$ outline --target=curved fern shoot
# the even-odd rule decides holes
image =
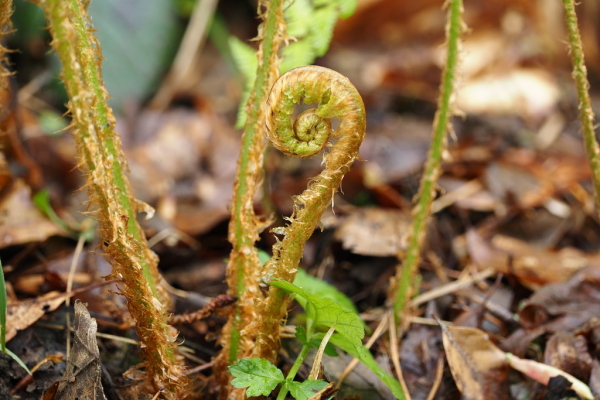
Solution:
[[[288,218],[289,225],[283,228],[276,228],[274,232],[285,237],[273,247],[273,256],[264,268],[262,276],[265,281],[276,279],[292,282],[306,242],[317,226],[324,211],[332,204],[333,196],[337,192],[343,177],[358,156],[358,150],[366,131],[366,115],[363,101],[357,90],[347,78],[336,72],[322,67],[308,66],[294,69],[283,75],[276,81],[269,95],[266,125],[268,136],[276,148],[290,156],[309,157],[318,153],[325,148],[323,163],[325,167],[321,174],[311,180],[306,190],[300,195],[294,197],[293,215]],[[279,337],[279,324],[286,311],[284,297],[280,289],[271,286],[267,297],[258,303],[259,315],[263,316],[247,329],[258,329],[258,334],[253,355],[273,361],[277,356]],[[317,108],[303,113],[292,123],[292,118],[295,105],[301,103],[308,104],[318,103]],[[339,119],[339,128],[333,131],[330,119]]]

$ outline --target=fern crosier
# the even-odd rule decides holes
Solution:
[[[318,153],[325,148],[323,171],[309,182],[308,188],[300,195],[294,197],[294,208],[287,227],[275,231],[285,237],[273,247],[273,258],[264,266],[263,277],[267,282],[273,278],[292,282],[306,242],[317,226],[323,213],[332,203],[333,196],[338,190],[344,175],[358,156],[358,151],[366,130],[366,116],[363,102],[357,90],[347,78],[332,70],[316,66],[308,66],[294,69],[280,77],[273,86],[269,95],[266,125],[268,136],[275,147],[287,155],[301,157],[309,157]],[[264,319],[257,320],[251,328],[259,331],[253,356],[274,360],[277,353],[279,334],[279,323],[285,312],[283,295],[279,289],[271,287],[267,298],[258,304]],[[292,123],[295,104],[318,104],[317,108],[304,112]],[[337,130],[332,130],[331,119],[340,119]]]

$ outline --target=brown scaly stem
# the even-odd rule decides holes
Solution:
[[[80,0],[48,0],[41,3],[46,14],[53,39],[52,44],[60,59],[63,67],[61,76],[70,99],[68,105],[73,118],[72,129],[80,159],[79,163],[86,173],[87,186],[91,204],[96,207],[94,212],[100,223],[102,247],[114,269],[109,279],[116,278],[123,280],[122,294],[128,299],[128,308],[135,322],[140,341],[148,380],[151,385],[150,391],[154,392],[162,388],[164,396],[169,399],[177,399],[185,396],[187,380],[181,367],[174,363],[172,352],[175,336],[168,332],[165,309],[167,297],[158,284],[157,258],[148,247],[144,234],[136,219],[137,211],[148,211],[149,207],[135,200],[125,173],[127,166],[121,151],[119,138],[115,131],[115,119],[107,101],[108,96],[101,75],[101,51],[84,5]]]
[[[266,281],[277,279],[293,282],[306,242],[318,225],[323,212],[332,204],[334,194],[338,191],[343,177],[358,156],[358,150],[366,131],[366,116],[363,102],[358,92],[348,79],[335,71],[315,66],[295,68],[280,77],[271,90],[268,103],[270,110],[266,122],[268,136],[276,148],[288,155],[308,158],[326,147],[323,163],[326,167],[322,173],[311,180],[307,188],[301,195],[295,196],[293,214],[287,219],[290,223],[284,228],[279,228],[274,232],[285,237],[273,247],[273,258],[265,265],[262,279]],[[287,303],[280,289],[270,287],[267,298],[257,303],[260,319],[256,319],[252,328],[259,332],[252,356],[266,359],[272,362],[276,359],[279,347],[279,326],[286,312]],[[308,104],[317,103],[318,107],[303,113],[292,123],[293,106],[302,102]],[[340,120],[338,130],[332,131],[330,121],[333,117]],[[334,144],[327,141],[334,139]]]
[[[575,10],[575,4],[574,0],[563,0],[565,11],[565,18],[568,31],[568,40],[571,59],[573,66],[572,76],[576,84],[579,103],[579,116],[583,135],[584,145],[592,173],[595,199],[597,212],[600,213],[600,147],[596,139],[594,129],[594,116],[588,92],[589,86],[582,43],[578,27],[577,16]]]
[[[286,37],[283,15],[283,0],[259,1],[259,9],[267,8],[263,15],[264,21],[259,28],[259,39],[262,39],[258,53],[258,66],[256,80],[247,105],[247,120],[242,138],[242,145],[234,187],[234,194],[232,202],[232,214],[229,226],[229,239],[233,247],[227,267],[227,282],[229,286],[229,294],[238,298],[233,314],[224,328],[220,342],[223,347],[215,362],[215,370],[221,386],[221,398],[245,399],[245,391],[231,387],[229,383],[231,378],[227,366],[233,364],[237,359],[248,357],[254,345],[255,331],[246,329],[253,320],[259,318],[255,308],[254,299],[259,296],[259,276],[261,268],[255,243],[265,223],[257,218],[254,212],[254,198],[262,179],[262,161],[266,143],[264,139],[264,128],[266,113],[264,102],[269,90],[278,75],[278,59],[277,54],[281,43]]]

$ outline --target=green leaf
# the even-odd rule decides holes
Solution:
[[[266,252],[262,250],[258,250],[258,254],[259,260],[262,266],[263,266],[270,260],[271,256]]]
[[[393,377],[383,370],[383,369],[376,361],[368,349],[361,344],[358,346],[353,342],[349,340],[342,335],[338,334],[333,334],[329,341],[344,351],[356,358],[368,368],[390,389],[397,399],[403,400],[405,399],[404,392],[399,382]],[[324,336],[324,334],[320,334],[317,336]]]
[[[311,347],[312,348],[319,348],[322,339],[312,339],[309,343],[307,337],[306,332],[303,326],[297,326],[295,336],[300,341],[302,345]],[[327,356],[335,357],[339,356],[334,346],[327,342],[324,352]]]
[[[282,50],[283,58],[280,66],[280,70],[282,74],[294,68],[311,64],[315,60],[316,56],[311,40],[307,39],[303,39],[299,41],[291,43]]]
[[[332,357],[338,357],[339,355],[337,351],[334,346],[330,343],[328,342],[325,347],[324,352],[325,355]],[[311,345],[318,349],[321,344],[321,339],[312,339],[314,340],[311,343]]]
[[[38,121],[39,125],[43,132],[51,136],[60,136],[65,132],[64,129],[68,126],[68,122],[59,114],[49,110],[45,110],[40,112]]]
[[[53,223],[61,228],[67,232],[71,232],[71,230],[67,223],[60,218],[56,213],[52,207],[50,203],[49,194],[48,190],[44,189],[37,193],[33,196],[32,200],[35,206],[50,219]]]
[[[295,0],[284,10],[284,18],[287,24],[287,32],[290,37],[299,38],[306,36],[308,34],[310,27],[311,15],[313,11],[313,8],[309,0]]]
[[[353,14],[356,10],[358,4],[358,0],[339,0],[340,13],[340,17],[343,19],[347,18]]]
[[[229,37],[229,47],[236,66],[245,79],[245,86],[241,97],[237,115],[237,121],[235,127],[238,129],[242,129],[246,121],[246,105],[248,101],[252,87],[256,78],[256,74],[258,63],[256,52],[253,48],[240,40],[234,36]]]
[[[313,294],[321,298],[329,298],[341,306],[353,312],[358,315],[359,314],[353,302],[344,294],[332,285],[318,278],[311,276],[303,269],[299,268],[295,278],[293,284],[309,293]]]
[[[307,338],[306,331],[303,326],[297,326],[295,335],[297,339],[301,342],[302,345],[306,346],[310,345]]]
[[[310,380],[310,379],[300,383],[301,382],[289,381],[287,384],[289,390],[291,394],[295,399],[300,400],[306,400],[313,396],[320,391],[327,387],[328,383],[323,380]]]
[[[311,34],[314,50],[317,56],[323,56],[326,52],[329,46],[333,34],[333,30],[339,14],[338,8],[333,3],[316,10],[313,14],[312,19]]]
[[[102,71],[107,89],[112,98],[109,102],[113,108],[120,110],[129,101],[142,101],[155,89],[177,50],[181,32],[180,24],[173,0],[104,0],[90,2],[89,10],[99,42],[101,43],[103,56]]]
[[[238,359],[238,363],[229,367],[230,373],[236,378],[230,383],[237,388],[247,388],[247,396],[251,397],[263,395],[267,396],[274,390],[277,385],[285,381],[282,371],[268,361],[260,358]]]
[[[256,50],[233,35],[229,39],[229,44],[234,61],[236,66],[245,79],[247,88],[251,88],[256,78],[256,74],[258,63],[256,52]]]
[[[323,299],[304,290],[288,282],[282,281],[270,281],[271,285],[295,294],[299,296],[305,300],[304,304],[300,303],[305,309],[307,316],[307,327],[308,337],[312,336],[311,335],[315,326],[323,326],[329,328],[335,324],[336,326],[335,330],[346,337],[358,346],[362,346],[362,339],[364,336],[364,329],[361,321],[357,315],[351,311],[339,305],[332,300],[327,298]]]
[[[246,106],[248,102],[250,95],[251,88],[245,88],[240,100],[240,103],[237,114],[237,120],[235,126],[236,129],[243,129],[246,122],[247,115],[246,112]]]
[[[5,349],[7,354],[15,361],[30,375],[32,375],[31,371],[28,368],[22,360],[15,354],[10,350],[9,349]]]

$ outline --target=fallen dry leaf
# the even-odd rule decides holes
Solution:
[[[8,246],[33,242],[44,241],[49,237],[55,235],[66,234],[63,230],[47,219],[31,200],[31,188],[21,179],[15,181],[10,189],[0,201],[0,248]]]
[[[589,255],[572,247],[566,247],[556,251],[537,248],[524,241],[504,235],[497,234],[489,241],[484,240],[476,230],[469,230],[466,234],[467,244],[470,257],[481,268],[493,268],[499,272],[516,276],[522,284],[531,289],[536,289],[548,283],[563,282],[570,278],[574,273],[590,265],[600,265],[600,260],[597,254]]]
[[[589,379],[593,364],[593,359],[588,350],[588,344],[584,336],[568,332],[560,331],[552,335],[546,344],[544,355],[544,362],[551,366],[566,372],[578,379],[587,382]]]
[[[546,285],[534,293],[519,312],[519,320],[526,329],[531,330],[543,326],[546,332],[569,331],[576,329],[592,318],[600,316],[600,265],[596,265],[584,269],[578,272],[567,281]]]
[[[457,96],[457,104],[459,108],[467,113],[482,114],[516,114],[526,118],[535,118],[549,114],[553,109],[558,101],[559,93],[558,87],[553,77],[546,70],[531,68],[522,68],[505,71],[501,73],[496,72],[478,77],[464,83]]]
[[[342,242],[342,246],[356,254],[384,257],[385,256],[394,256],[398,251],[406,248],[407,237],[410,224],[410,217],[404,212],[395,210],[376,208],[365,208],[358,209],[346,218],[335,231],[334,237]]]
[[[99,359],[99,352],[96,339],[97,325],[95,319],[91,318],[87,308],[78,300],[75,301],[74,341],[70,359],[67,362],[67,367],[64,376],[59,382],[56,394],[56,399],[62,399],[69,400],[73,399],[84,400],[106,400],[103,391],[101,383],[101,367]]]
[[[47,312],[55,310],[59,305],[63,303],[68,295],[57,292],[50,292],[35,299],[8,305],[7,312],[7,324],[6,341],[11,340],[17,333],[17,331],[25,329],[34,323]]]
[[[442,329],[444,346],[451,371],[457,386],[466,400],[509,400],[508,373],[509,368],[506,360],[505,353],[490,341],[487,334],[480,329],[461,327],[447,327],[440,325]]]

